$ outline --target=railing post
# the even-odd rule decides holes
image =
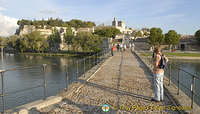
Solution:
[[[91,59],[90,61],[91,57],[89,55],[89,72],[90,74],[91,64]]]
[[[66,91],[68,91],[68,65],[65,66],[66,79]]]
[[[1,95],[3,102],[3,114],[4,114],[5,110],[5,98],[4,85],[4,76],[5,70],[0,70],[1,76],[2,87],[2,91]]]
[[[195,75],[194,76],[193,74],[192,79],[191,89],[192,97],[191,101],[192,99],[191,104],[192,109],[194,109],[194,105],[192,104],[194,104],[194,100],[195,88]]]
[[[169,63],[169,82],[168,86],[170,86],[171,80],[171,63]]]
[[[180,68],[178,68],[178,90],[177,95],[179,95],[180,87]]]
[[[95,53],[93,56],[93,63],[92,61],[94,68],[95,69],[96,69],[95,65],[96,67],[95,60]]]
[[[150,59],[148,56],[149,62],[149,66],[151,66]]]
[[[99,63],[101,63],[101,60],[102,52],[100,52],[99,57]]]
[[[44,100],[46,100],[46,85],[47,87],[45,76],[45,67],[48,65],[44,64],[42,65],[43,69],[43,81],[44,93]]]
[[[85,75],[85,57],[84,59],[84,77]]]
[[[76,79],[78,79],[78,72],[79,68],[78,70],[79,61],[78,60],[76,66],[77,66]]]
[[[102,52],[100,52],[100,56],[99,61],[101,63]]]
[[[97,54],[97,65],[98,63],[98,52]]]

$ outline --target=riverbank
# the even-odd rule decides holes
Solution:
[[[166,56],[167,57],[171,59],[178,59],[193,60],[200,60],[200,53],[176,53],[172,52],[174,53],[164,53]],[[141,55],[144,56],[152,56],[152,53],[146,52],[141,52]]]
[[[68,57],[66,58],[71,57],[83,58],[86,57],[90,55],[89,53],[78,52],[66,51],[54,51],[56,52],[44,53],[31,53],[27,52],[27,53],[13,52],[5,52],[8,53],[16,54],[25,55],[29,55],[40,56],[55,57]]]

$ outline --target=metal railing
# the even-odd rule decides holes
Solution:
[[[200,78],[193,74],[192,74],[181,68],[178,68],[178,80],[172,77],[178,84],[177,93],[178,96],[180,93],[180,85],[182,85],[182,87],[183,87],[189,91],[190,91],[191,95],[192,95],[191,100],[191,108],[194,109],[194,96],[196,96],[199,100],[200,98],[200,96],[197,95],[195,91],[195,79],[200,80]],[[181,79],[180,81],[181,75],[180,76],[181,72],[181,71],[187,74],[192,77],[192,82],[190,83],[190,87],[192,88],[188,88],[185,84],[181,83]],[[171,75],[169,72],[169,77],[171,77]],[[168,65],[171,66],[171,64]],[[169,84],[170,86],[170,81]]]
[[[167,76],[169,80],[168,85],[169,86],[171,85],[171,81],[172,79],[177,82],[177,95],[181,94],[180,93],[180,85],[189,91],[190,91],[191,95],[192,95],[191,100],[191,108],[194,109],[194,96],[196,96],[196,98],[200,99],[200,96],[197,95],[195,89],[195,80],[199,80],[200,82],[200,78],[193,74],[188,72],[185,70],[181,68],[178,68],[178,72],[177,79],[172,76],[172,71],[171,73],[172,69],[172,65],[170,62],[167,64],[167,68],[164,70],[168,72],[168,75],[165,76]],[[187,74],[192,77],[192,82],[190,84],[190,88],[188,88],[185,84],[181,83],[180,78],[181,80],[181,71]],[[153,61],[152,57],[145,56],[141,56],[145,61],[150,68],[151,68],[155,67],[153,65]],[[140,51],[137,52],[140,53]]]
[[[33,69],[41,67],[41,66],[32,66],[20,68],[12,69],[4,69],[0,70],[1,80],[1,85],[2,89],[0,97],[2,98],[2,113],[5,113],[6,108],[6,104],[5,99],[6,101],[6,96],[12,95],[17,93],[36,88],[43,87],[43,94],[44,98],[42,99],[46,100],[47,96],[47,89],[46,91],[47,86],[53,84],[58,83],[62,83],[60,84],[66,83],[66,87],[65,90],[68,91],[69,80],[69,76],[73,74],[69,74],[70,70],[70,66],[75,65],[76,65],[76,75],[75,80],[76,80],[82,75],[85,77],[86,72],[90,71],[92,69],[97,70],[100,65],[111,56],[109,52],[111,51],[107,50],[106,50],[99,53],[92,55],[91,55],[87,57],[74,62],[66,65],[63,67],[62,67],[58,65],[53,63],[54,64],[42,64],[42,71],[43,80],[42,84],[32,87],[23,89],[10,92],[5,92],[5,81],[4,76],[5,78],[5,73],[10,72],[8,71],[24,70],[29,69]],[[46,68],[49,66],[55,66],[59,68],[61,70],[65,72],[65,81],[61,81],[55,82],[47,83],[45,76]],[[82,67],[78,64],[83,64]],[[92,75],[91,73],[89,74]],[[86,63],[87,62],[89,63]]]

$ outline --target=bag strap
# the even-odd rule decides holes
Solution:
[[[159,54],[161,57],[165,55],[161,53],[161,55],[159,52]]]

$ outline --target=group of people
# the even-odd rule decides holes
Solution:
[[[133,51],[135,46],[132,42],[132,44],[130,43],[129,45],[124,43],[125,44],[122,44],[118,43],[115,47],[115,45],[114,43],[111,50],[111,54],[113,57],[115,48],[116,46],[117,50],[118,51],[122,51],[120,52],[125,51],[126,51],[127,47],[128,48],[132,51]]]

